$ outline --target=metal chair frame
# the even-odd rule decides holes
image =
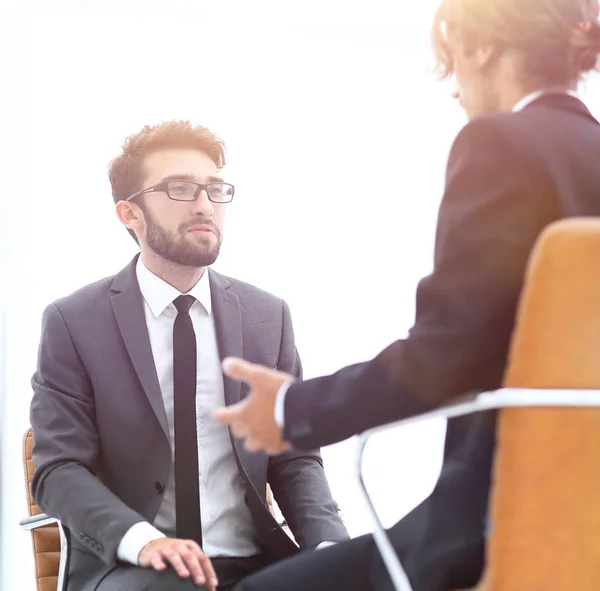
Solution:
[[[373,526],[373,536],[396,591],[413,591],[408,578],[385,530],[380,520],[366,486],[363,473],[363,458],[366,445],[372,436],[400,427],[436,418],[451,418],[479,412],[506,408],[540,407],[547,408],[564,407],[587,408],[600,407],[600,389],[545,389],[523,388],[503,388],[498,390],[481,393],[470,399],[462,400],[429,412],[370,429],[360,435],[356,459],[356,473],[361,493],[370,515]]]
[[[19,525],[26,531],[31,531],[48,525],[57,524],[60,538],[60,551],[59,568],[57,582],[57,591],[66,591],[67,575],[68,564],[70,556],[70,546],[69,539],[62,524],[58,519],[50,517],[43,513],[20,520]]]

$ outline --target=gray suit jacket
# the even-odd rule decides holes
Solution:
[[[35,441],[33,456],[36,468],[32,484],[33,497],[44,512],[60,519],[70,532],[73,549],[70,569],[72,573],[85,566],[91,584],[116,564],[116,549],[125,532],[134,524],[145,519],[152,523],[157,514],[170,469],[171,457],[166,416],[154,363],[135,268],[136,258],[117,275],[92,284],[48,306],[44,313],[38,367],[32,381],[34,391],[30,415]],[[241,442],[232,438],[235,455],[260,544],[274,561],[298,550],[272,517],[265,500],[267,481],[301,549],[313,547],[325,540],[339,541],[348,537],[330,493],[319,452],[295,452],[276,457],[245,451]],[[284,301],[252,286],[210,271],[213,311],[220,356],[239,356],[301,377],[301,365],[295,346],[289,309]],[[224,377],[225,404],[235,404],[247,394],[246,386]]]

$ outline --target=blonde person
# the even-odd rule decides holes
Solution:
[[[444,0],[434,20],[434,43],[442,74],[456,77],[457,97],[471,119],[455,140],[448,161],[445,191],[439,212],[434,269],[416,290],[416,321],[408,337],[392,344],[371,361],[345,368],[332,375],[300,382],[291,376],[236,359],[225,364],[227,374],[251,385],[252,393],[240,405],[219,411],[215,417],[231,426],[236,436],[245,437],[248,449],[263,449],[273,454],[331,444],[369,428],[431,409],[470,391],[496,389],[501,383],[526,263],[533,244],[545,226],[563,217],[600,215],[600,125],[574,93],[582,77],[597,66],[600,47],[599,0]],[[432,495],[389,531],[415,591],[444,591],[476,585],[483,567],[490,471],[495,435],[494,413],[449,421],[443,469]],[[370,535],[314,553],[287,560],[245,580],[235,591],[346,590],[388,589],[392,586]]]

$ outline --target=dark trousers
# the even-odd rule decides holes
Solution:
[[[393,591],[393,586],[372,536],[367,535],[323,549],[304,552],[296,556],[281,561],[245,579],[235,586],[234,591]],[[389,530],[389,535],[413,586],[413,591],[447,591],[472,587],[478,582],[483,565],[484,545],[481,537],[435,545],[425,550],[419,541],[419,533],[410,527],[418,525],[428,505],[422,504],[401,521]]]
[[[234,589],[234,591],[365,591],[373,588],[371,574],[373,567],[381,571],[383,565],[374,547],[373,538],[369,535],[319,550],[305,551],[291,558],[282,560],[242,581]]]
[[[455,419],[449,423],[445,463],[436,487],[429,497],[389,530],[389,536],[412,585],[413,591],[448,591],[473,587],[478,583],[483,568],[491,463],[494,442],[494,415],[484,413],[474,420],[464,421]],[[393,591],[392,584],[372,536],[368,535],[324,549],[306,552],[279,562],[249,577],[236,586],[234,591]]]
[[[205,591],[208,587],[195,585],[192,581],[180,578],[172,568],[168,568],[164,571],[160,572],[131,565],[121,564],[108,572],[96,587],[96,591]],[[268,562],[264,556],[256,556],[247,558],[213,558],[212,562],[219,580],[218,591],[231,591],[235,585],[245,577],[266,566]]]

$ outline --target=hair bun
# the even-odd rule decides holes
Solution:
[[[600,51],[600,21],[599,21],[591,23],[589,34],[595,39],[595,43],[599,53]]]
[[[600,52],[600,21],[588,21],[580,24],[576,29],[574,48],[575,53],[580,72],[584,74],[598,68]]]

